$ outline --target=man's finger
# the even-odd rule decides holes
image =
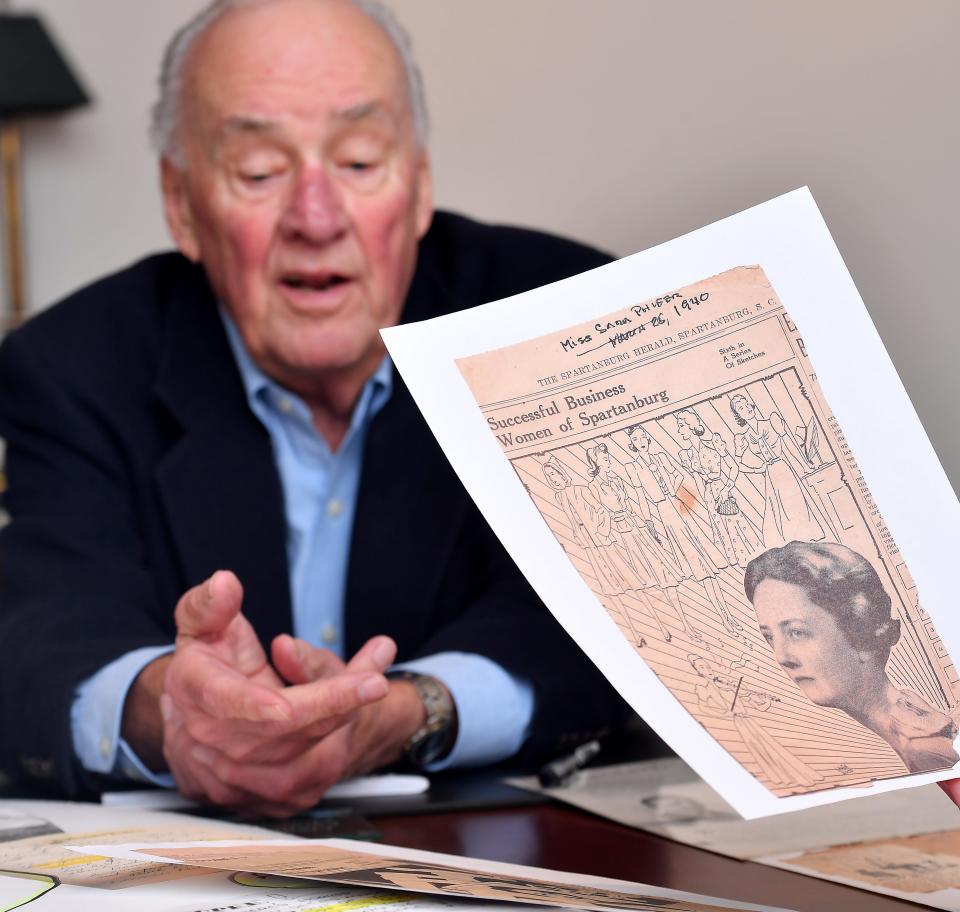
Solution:
[[[242,605],[243,589],[237,577],[230,571],[220,571],[216,572],[203,583],[188,590],[181,598],[176,606],[175,615],[178,636],[200,638],[214,636],[223,632],[233,618],[239,614]]]
[[[960,806],[960,779],[949,779],[951,780],[940,781],[938,784],[941,788],[950,798],[954,803]]]
[[[370,638],[351,659],[347,665],[348,670],[354,672],[371,672],[382,674],[392,665],[396,657],[397,649],[395,642],[388,636],[381,635]]]
[[[367,704],[378,701],[387,695],[389,688],[387,680],[381,674],[345,672],[307,684],[288,687],[282,692],[292,709],[294,719],[298,726],[303,727],[332,718],[348,716]]]
[[[186,797],[193,800],[221,805],[243,805],[254,797],[217,780],[209,765],[197,763],[193,756],[194,745],[185,729],[168,715],[164,738],[164,754],[179,791]]]
[[[193,748],[192,757],[198,764],[207,765],[213,777],[225,787],[257,796],[254,805],[269,815],[283,816],[314,805],[330,785],[343,777],[347,754],[344,739],[335,737],[314,743],[293,760],[279,765],[235,763],[218,751]]]
[[[282,634],[274,639],[271,648],[273,664],[277,672],[291,685],[306,684],[319,679],[331,676],[344,670],[345,666],[342,660],[328,649],[315,647],[301,639],[292,637],[286,634]]]
[[[280,692],[255,683],[240,673],[202,652],[188,649],[176,657],[167,674],[167,689],[175,701],[185,699],[204,714],[218,720],[243,720],[251,722],[289,722],[292,717],[291,706]]]

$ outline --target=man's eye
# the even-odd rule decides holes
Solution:
[[[364,174],[372,172],[376,170],[379,164],[377,160],[359,159],[350,159],[343,162],[341,166],[345,171],[354,174]]]
[[[275,175],[268,172],[257,172],[255,173],[241,173],[240,178],[247,183],[261,183],[266,181]]]
[[[791,628],[786,631],[786,635],[788,638],[796,640],[808,638],[809,634],[806,630],[799,628]]]

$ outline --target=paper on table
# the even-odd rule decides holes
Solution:
[[[952,831],[916,835],[892,839],[860,841],[847,845],[838,845],[824,850],[766,856],[758,859],[762,863],[895,897],[923,905],[955,912],[960,912],[960,828]]]
[[[382,331],[392,357],[451,462],[492,526],[546,604],[615,686],[673,748],[744,816],[755,817],[946,778],[955,764],[956,673],[948,652],[958,653],[952,570],[960,508],[808,191],[797,191],[652,250],[522,296],[431,321]],[[785,654],[786,617],[765,617],[769,648],[743,585],[747,561],[792,539],[846,545],[840,563],[866,562],[893,604],[881,637],[875,624],[860,649],[845,636],[820,637],[817,655]],[[847,680],[885,700],[871,731],[842,709],[865,709],[835,684]],[[857,653],[871,653],[871,666],[858,675]],[[639,423],[647,433],[628,438],[626,430]]]
[[[535,907],[522,906],[419,895],[395,891],[373,891],[336,884],[323,884],[276,876],[237,875],[237,880],[252,888],[227,900],[208,900],[202,903],[193,902],[166,907],[162,912],[224,912],[235,909],[245,912],[365,912],[521,912]],[[536,907],[539,912],[544,907]]]
[[[38,912],[73,912],[94,907],[98,912],[127,912],[134,907],[139,912],[217,912],[229,908],[241,908],[248,912],[346,912],[360,909],[369,912],[401,908],[406,912],[465,912],[474,907],[480,912],[497,912],[507,905],[409,894],[393,890],[375,890],[275,876],[264,876],[181,866],[183,872],[198,872],[203,876],[179,877],[175,867],[164,863],[165,879],[146,881],[126,876],[133,872],[162,867],[142,859],[124,861],[105,856],[98,862],[65,850],[44,854],[55,846],[42,846],[39,856],[28,836],[25,844],[22,839],[11,839],[0,851],[11,850],[0,862],[24,862],[29,866],[53,860],[49,875],[0,874],[0,911],[30,899],[29,909]],[[190,819],[177,814],[112,809],[88,803],[0,800],[0,816],[18,824],[3,833],[62,833],[60,840],[91,838],[105,840],[112,834],[142,826],[153,840]],[[217,831],[235,834],[256,834],[261,839],[271,838],[271,832],[250,826],[217,822]],[[58,881],[57,875],[86,885]],[[115,881],[105,874],[112,871],[120,874]],[[524,908],[511,903],[511,912]],[[81,870],[80,877],[73,878],[73,870]],[[65,863],[80,860],[78,866]]]
[[[382,774],[349,778],[336,783],[327,790],[323,799],[342,799],[420,794],[429,790],[429,778],[420,775],[406,774]],[[170,789],[147,789],[106,792],[101,795],[101,804],[112,807],[162,809],[168,810],[198,807],[197,803]]]
[[[206,866],[220,870],[242,870],[340,882],[369,887],[388,887],[414,892],[591,910],[671,910],[675,912],[726,912],[730,910],[761,910],[758,906],[615,880],[382,845],[368,845],[349,840],[322,839],[296,842],[270,841],[259,844],[250,842],[186,843],[175,845],[88,845],[71,847],[78,853],[106,854],[119,859]]]
[[[960,829],[960,812],[936,785],[858,798],[845,803],[817,807],[791,813],[788,820],[776,817],[743,821],[723,799],[679,759],[671,758],[585,769],[563,786],[544,789],[533,776],[506,780],[512,785],[546,794],[573,806],[680,842],[744,860],[751,860],[844,844]]]
[[[56,880],[50,876],[15,872],[0,871],[0,912],[11,912],[22,907],[44,895],[56,886]]]
[[[64,802],[0,801],[0,817],[10,820],[21,818],[30,822],[30,827],[22,832],[38,831],[42,834],[0,842],[0,870],[30,873],[55,877],[60,883],[68,885],[121,888],[169,880],[173,877],[208,876],[208,870],[186,868],[173,873],[168,866],[118,861],[112,857],[91,855],[81,856],[64,848],[65,843],[83,841],[103,843],[114,842],[128,843],[136,839],[151,841],[163,840],[244,838],[267,839],[270,834],[261,828],[222,822],[194,821],[180,815],[106,810],[98,806]]]

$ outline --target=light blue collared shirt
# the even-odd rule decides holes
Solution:
[[[392,363],[387,355],[364,387],[352,414],[349,430],[335,453],[314,427],[307,403],[269,379],[252,361],[231,318],[221,309],[221,315],[252,411],[268,431],[284,495],[294,635],[343,656],[343,624],[346,572],[367,428],[392,393]],[[522,746],[533,712],[533,692],[528,682],[515,678],[485,656],[447,651],[396,666],[436,677],[448,687],[458,708],[458,738],[449,756],[434,767],[482,765],[509,757]],[[74,748],[85,769],[172,786],[171,776],[152,774],[120,737],[122,710],[127,691],[140,671],[152,660],[171,650],[173,646],[134,650],[106,666],[78,687],[71,715]]]

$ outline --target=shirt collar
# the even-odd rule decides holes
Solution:
[[[248,401],[252,409],[258,412],[257,403],[267,403],[280,397],[291,397],[306,409],[305,403],[295,394],[287,390],[264,373],[256,364],[245,347],[238,328],[222,304],[218,304],[218,309],[234,359],[239,370]],[[351,427],[368,420],[379,411],[391,396],[393,383],[392,370],[392,359],[386,354],[380,364],[365,384],[357,401],[351,421]]]

